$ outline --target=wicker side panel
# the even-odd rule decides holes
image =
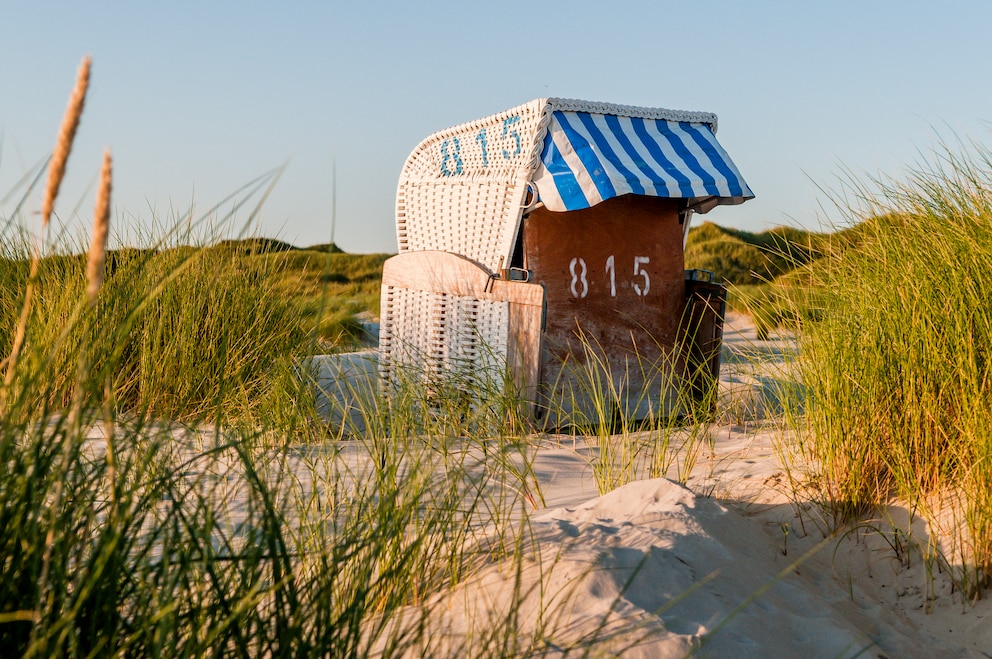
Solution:
[[[448,358],[445,364],[447,371],[456,373],[472,391],[481,391],[502,384],[502,374],[506,372],[509,303],[463,297],[456,297],[451,300],[452,313],[448,327],[449,349]]]
[[[473,300],[471,304],[472,316],[468,326],[472,328],[474,336],[471,345],[471,361],[477,371],[485,373],[486,382],[500,384],[507,367],[510,307],[509,301],[491,301]]]
[[[379,362],[380,376],[387,381],[396,379],[401,376],[396,370],[404,366],[417,370],[423,370],[428,363],[431,347],[433,295],[429,292],[419,291],[393,286],[383,285],[381,296],[380,351]]]
[[[455,377],[470,391],[499,382],[507,366],[507,339],[509,332],[509,302],[486,300],[394,286],[383,286],[379,366],[381,379],[392,384],[422,378],[431,381],[438,378]]]

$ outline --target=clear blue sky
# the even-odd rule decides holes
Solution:
[[[89,52],[93,58],[92,88],[58,213],[68,223],[79,200],[86,225],[93,205],[91,186],[105,146],[115,157],[115,230],[125,242],[195,205],[201,212],[261,173],[289,162],[282,179],[263,210],[257,231],[305,246],[330,239],[332,163],[337,162],[337,242],[349,252],[395,251],[393,208],[398,174],[409,152],[430,133],[547,95],[718,113],[719,136],[758,198],[741,206],[720,208],[705,216],[719,223],[755,231],[785,223],[817,228],[825,196],[817,187],[834,188],[843,172],[899,174],[942,139],[964,137],[991,145],[992,91],[987,72],[992,56],[992,3],[892,1],[586,1],[266,2],[188,1],[156,2],[6,2],[0,52],[0,198],[52,147],[80,59]]]

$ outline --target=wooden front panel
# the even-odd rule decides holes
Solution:
[[[647,372],[660,377],[659,363],[670,364],[685,303],[683,235],[678,219],[678,201],[626,194],[585,210],[555,213],[542,208],[530,213],[523,225],[525,266],[533,272],[534,281],[545,286],[547,306],[545,338],[546,353],[542,368],[542,382],[564,384],[563,362],[586,367],[593,354],[609,363],[614,385],[632,396],[651,395],[655,400],[668,394],[664,391],[644,392]]]

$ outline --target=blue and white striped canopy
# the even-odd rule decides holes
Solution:
[[[533,177],[540,199],[550,211],[582,210],[616,196],[631,194],[686,199],[690,207],[703,212],[718,204],[738,204],[755,197],[727,153],[718,142],[710,124],[568,111],[554,111],[543,148],[542,161]]]

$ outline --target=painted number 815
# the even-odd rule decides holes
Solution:
[[[588,294],[589,290],[588,267],[584,259],[577,257],[572,259],[569,264],[570,283],[569,289],[573,297],[577,299],[584,299]],[[650,289],[650,276],[644,266],[650,263],[650,257],[644,256],[635,256],[633,262],[633,279],[631,283],[631,287],[636,295],[643,297],[647,295]],[[609,280],[610,297],[616,297],[617,291],[617,280],[615,256],[611,254],[606,261],[604,270]]]

